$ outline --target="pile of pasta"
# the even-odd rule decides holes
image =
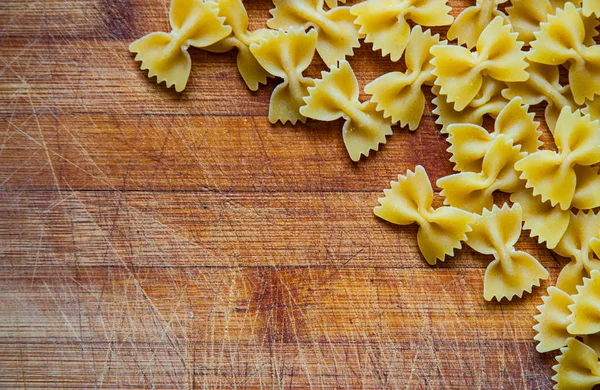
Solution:
[[[435,120],[447,138],[455,173],[437,180],[444,206],[434,208],[434,194],[428,174],[421,165],[394,180],[374,210],[375,215],[396,225],[418,224],[417,243],[427,263],[443,261],[464,243],[475,251],[491,258],[483,279],[483,295],[486,300],[520,297],[549,276],[547,270],[530,254],[514,249],[523,229],[555,253],[570,259],[543,300],[535,327],[539,352],[561,350],[555,370],[556,389],[590,389],[600,381],[600,212],[600,97],[600,46],[596,42],[600,2],[596,0],[478,0],[453,19],[447,0],[366,0],[350,6],[338,5],[337,0],[275,0],[266,28],[250,31],[247,13],[241,0],[172,0],[169,17],[172,31],[151,33],[131,44],[130,49],[150,76],[181,92],[186,87],[191,69],[190,46],[219,54],[236,48],[239,74],[253,92],[273,77],[282,80],[272,91],[268,114],[270,123],[305,123],[308,118],[325,122],[344,118],[342,134],[349,157],[356,162],[379,148],[396,124],[416,131],[423,116],[426,99],[423,86],[432,87]],[[406,70],[387,73],[366,85],[369,101],[359,101],[360,87],[348,59],[363,40],[394,62],[403,62]],[[542,133],[529,107],[545,103],[544,118],[556,148],[545,146],[540,140]],[[327,68],[318,80],[303,75],[317,53]],[[444,40],[427,28],[449,26]],[[496,192],[508,193],[510,201],[497,207]],[[485,116],[494,119],[493,130],[482,127]]]

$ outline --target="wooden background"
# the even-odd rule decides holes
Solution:
[[[374,218],[372,209],[392,178],[422,163],[434,180],[451,172],[445,140],[433,123],[430,104],[421,128],[413,133],[397,128],[381,151],[356,164],[349,160],[341,139],[341,122],[270,126],[267,120],[268,102],[275,80],[254,94],[246,89],[236,70],[234,52],[218,55],[192,49],[193,69],[187,90],[179,95],[147,78],[126,48],[131,41],[151,31],[167,30],[168,0],[2,0],[0,10],[0,386],[8,388],[256,388],[551,389],[553,356],[536,353],[532,317],[548,282],[523,299],[500,304],[483,301],[482,277],[490,258],[465,249],[444,264],[430,268],[417,251],[414,226],[397,227]],[[362,85],[389,70],[399,68],[365,45],[350,59]],[[526,236],[517,245],[537,256],[550,271],[552,284],[565,259],[557,259]],[[254,29],[268,18],[269,1],[246,1]],[[456,15],[469,1],[450,1]],[[316,77],[323,65],[316,62],[309,74]]]

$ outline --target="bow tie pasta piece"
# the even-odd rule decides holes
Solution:
[[[463,210],[445,206],[436,209],[432,208],[433,196],[433,191],[425,169],[421,166],[417,166],[414,173],[409,170],[405,176],[400,175],[397,182],[391,182],[391,188],[384,190],[385,197],[379,199],[380,205],[373,210],[375,215],[389,222],[400,225],[408,225],[416,222],[420,226],[417,236],[419,248],[428,263],[434,265],[438,260],[444,261],[446,255],[454,256],[454,249],[462,248],[461,241],[466,240],[466,233],[470,231],[469,224],[474,221],[475,216]]]
[[[580,166],[575,166],[574,170],[577,178],[577,185],[571,206],[581,210],[588,210],[600,207],[600,174],[599,172],[600,168],[596,167]]]
[[[431,52],[434,58],[432,62],[434,66],[433,74],[437,77],[435,84],[441,86],[441,93],[447,96],[447,101],[453,103],[455,110],[461,111],[476,97],[483,84],[483,79],[485,75],[500,81],[511,82],[526,81],[529,76],[525,69],[527,65],[525,59],[526,53],[520,50],[524,43],[517,41],[517,34],[511,32],[510,25],[504,25],[504,19],[497,17],[483,30],[477,41],[476,51],[472,52],[462,46],[444,45],[437,45],[431,48]]]
[[[576,214],[569,212],[570,218],[568,227],[558,244],[553,250],[561,256],[570,258],[571,260],[562,270],[559,275],[556,284],[557,287],[570,294],[576,294],[576,286],[582,284],[585,277],[589,277],[592,270],[596,269],[600,269],[600,259],[594,257],[593,251],[590,245],[591,239],[600,237],[600,214],[596,214],[591,211],[587,212],[580,211]]]
[[[358,27],[354,22],[355,18],[350,12],[350,7],[345,6],[332,8],[326,12],[323,8],[323,0],[273,0],[275,8],[270,11],[273,17],[266,24],[273,29],[282,29],[287,31],[291,28],[298,28],[305,29],[312,26],[317,30],[318,34],[316,49],[318,53],[328,67],[336,66],[337,62],[353,55],[353,49],[360,47]]]
[[[547,22],[541,24],[541,30],[535,33],[536,39],[531,42],[531,50],[528,57],[532,61],[550,65],[558,65],[569,63],[569,80],[574,99],[577,104],[583,104],[586,99],[592,99],[595,95],[600,94],[600,45],[586,45],[586,27],[579,10],[571,3],[567,3],[564,9],[557,10],[556,15],[550,15]]]
[[[537,307],[540,313],[534,317],[537,323],[533,328],[537,333],[534,339],[540,343],[536,346],[538,352],[543,353],[557,350],[566,345],[567,339],[571,336],[567,329],[571,322],[568,318],[571,313],[569,307],[573,302],[571,296],[558,288],[552,286],[548,288],[548,296],[542,297],[543,304]]]
[[[308,95],[308,87],[314,85],[314,80],[303,76],[303,72],[310,64],[314,55],[317,38],[317,32],[313,29],[307,32],[301,29],[291,29],[287,32],[280,30],[271,32],[263,39],[258,44],[254,43],[250,45],[250,50],[261,66],[274,76],[282,78],[283,82],[274,89],[271,97],[269,109],[269,120],[272,124],[280,120],[283,124],[289,121],[294,124],[299,120],[304,123],[307,119],[298,111],[304,104],[303,98]]]
[[[575,165],[588,166],[600,163],[600,121],[591,121],[590,117],[582,115],[579,109],[572,113],[569,107],[565,107],[559,116],[554,133],[554,139],[559,153],[548,150],[541,150],[531,154],[515,164],[516,170],[522,172],[521,179],[527,180],[526,187],[533,188],[534,195],[542,194],[542,201],[550,200],[553,206],[558,203],[562,210],[570,209],[577,186],[577,176],[574,169]]]
[[[522,105],[522,98],[515,97],[505,106],[496,118],[493,133],[480,126],[471,124],[453,124],[448,127],[449,136],[447,140],[451,145],[448,150],[452,155],[450,161],[456,164],[454,170],[476,172],[481,171],[483,160],[493,141],[496,137],[502,134],[511,139],[514,145],[521,147],[520,151],[530,153],[536,152],[543,143],[539,139],[542,133],[538,129],[539,123],[534,121],[534,113],[528,113],[529,105]]]
[[[446,97],[440,93],[440,86],[433,86],[432,91],[436,97],[431,102],[437,107],[431,112],[438,117],[435,123],[442,126],[441,133],[446,134],[449,125],[459,123],[468,123],[482,126],[485,114],[495,119],[508,102],[501,94],[502,89],[506,86],[504,83],[491,79],[485,77],[481,90],[473,101],[461,111],[456,111],[451,103],[448,102]]]
[[[141,70],[149,70],[148,77],[157,77],[157,83],[166,82],[167,87],[175,86],[177,92],[183,91],[187,83],[191,69],[191,60],[188,50],[189,46],[203,48],[213,44],[229,35],[232,30],[230,26],[223,25],[225,18],[218,16],[219,9],[217,4],[200,0],[172,0],[170,8],[170,22],[172,29],[171,33],[157,32],[149,34],[132,43],[129,47],[130,52],[137,53],[135,60],[141,62]]]
[[[363,154],[366,158],[371,150],[378,150],[379,144],[386,142],[386,136],[392,134],[391,121],[384,118],[382,113],[378,112],[374,103],[367,102],[359,103],[359,88],[357,79],[349,63],[345,60],[339,62],[339,67],[334,67],[328,72],[322,72],[322,78],[315,81],[314,87],[308,87],[309,96],[303,99],[307,104],[300,109],[301,114],[309,118],[324,121],[332,121],[342,118],[346,120],[343,127],[343,139],[348,152],[353,161],[358,161]]]
[[[588,17],[592,15],[592,14],[596,16],[596,17],[600,17],[600,1],[596,0],[583,0],[582,5],[582,12],[584,16]]]
[[[569,85],[563,86],[559,83],[559,73],[558,66],[554,65],[546,65],[528,61],[529,65],[527,69],[530,77],[525,82],[507,83],[507,88],[502,91],[502,95],[509,100],[520,96],[523,100],[524,104],[536,105],[546,100],[545,118],[549,128],[553,130],[561,110],[565,107],[577,107],[572,97],[571,91]]]
[[[569,324],[567,329],[570,334],[577,335],[586,335],[600,333],[600,270],[592,270],[590,274],[590,278],[584,278],[583,285],[577,286],[577,294],[572,296],[573,303],[569,306],[570,314],[568,318]]]
[[[498,10],[498,5],[508,0],[477,0],[475,5],[467,8],[462,11],[448,31],[448,39],[453,40],[458,39],[458,43],[461,45],[465,44],[469,48],[473,48],[476,44],[477,40],[484,30],[492,21],[496,17],[506,18],[505,14]]]
[[[554,387],[555,390],[591,390],[596,385],[600,384],[600,364],[598,360],[598,354],[590,347],[574,338],[569,338],[566,347],[561,348],[561,355],[556,358],[558,364],[552,367],[556,374],[551,378],[557,383]]]
[[[526,44],[535,39],[534,32],[539,30],[540,23],[545,22],[548,15],[553,13],[553,9],[552,6],[548,0],[511,0],[511,6],[506,8],[508,19],[514,30],[519,34],[518,39],[525,42]]]
[[[520,204],[523,210],[523,218],[525,222],[523,228],[525,230],[530,230],[530,237],[537,237],[539,243],[545,243],[547,248],[552,249],[556,247],[569,226],[570,216],[570,211],[561,210],[559,207],[554,207],[548,202],[542,202],[540,196],[533,196],[532,190],[523,190],[510,195],[511,202]]]
[[[453,18],[449,13],[452,8],[446,5],[447,0],[408,0],[404,1],[392,0],[366,0],[351,7],[351,13],[357,17],[355,23],[360,26],[359,33],[365,35],[365,41],[373,44],[373,50],[381,50],[383,56],[390,55],[390,59],[395,62],[399,60],[410,41],[410,27],[407,21],[409,19],[422,26],[443,26],[452,24]]]
[[[530,293],[533,286],[539,286],[540,280],[548,278],[548,272],[536,259],[527,253],[515,250],[514,246],[519,239],[521,231],[522,211],[520,205],[516,204],[509,208],[507,204],[500,208],[494,205],[490,210],[486,209],[470,225],[472,230],[467,233],[467,245],[482,254],[493,255],[494,259],[486,269],[484,280],[484,298],[489,301],[495,298],[499,301],[506,297],[510,302],[515,295],[520,298],[525,291]]]
[[[421,120],[425,105],[425,96],[422,90],[422,85],[432,86],[435,77],[431,74],[433,67],[430,63],[431,57],[429,51],[431,47],[439,43],[439,35],[432,36],[430,30],[423,32],[421,26],[415,26],[411,32],[409,42],[405,54],[407,68],[406,72],[391,72],[379,77],[365,87],[365,92],[372,95],[371,101],[377,104],[377,110],[383,111],[385,118],[391,117],[393,123],[400,123],[403,127],[408,125],[410,130],[416,130]]]
[[[504,135],[499,135],[491,144],[482,162],[482,168],[480,172],[463,172],[440,178],[436,183],[442,189],[441,193],[445,198],[444,203],[456,207],[479,214],[484,208],[490,209],[493,204],[493,193],[498,190],[510,193],[518,191],[523,186],[514,167],[515,162],[521,159],[526,154],[519,151],[521,147],[513,145],[512,141]]]
[[[246,10],[241,0],[219,0],[219,16],[225,17],[225,24],[232,27],[232,34],[216,43],[203,49],[215,53],[224,53],[234,48],[238,48],[237,63],[238,69],[244,81],[249,89],[253,91],[258,90],[260,84],[266,84],[268,77],[273,77],[258,62],[252,54],[249,49],[250,44],[259,42],[261,38],[266,37],[269,29],[262,29],[250,32],[248,29],[249,22]]]

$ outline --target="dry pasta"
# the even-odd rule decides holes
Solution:
[[[481,170],[477,172],[462,172],[440,178],[436,183],[442,189],[441,193],[445,198],[445,204],[461,208],[470,212],[479,213],[485,208],[491,209],[493,202],[493,193],[498,190],[511,193],[521,189],[522,184],[514,167],[515,163],[524,157],[526,153],[520,151],[520,147],[513,145],[513,141],[504,135],[498,135],[491,144],[482,162]]]
[[[224,24],[225,18],[219,16],[219,9],[217,3],[205,2],[198,0],[172,0],[170,8],[170,24],[172,28],[171,33],[157,32],[149,34],[135,41],[128,48],[133,53],[137,53],[135,60],[141,62],[141,70],[147,70],[150,78],[156,76],[159,84],[164,81],[168,87],[174,86],[177,92],[183,91],[187,84],[191,69],[191,59],[188,51],[189,45],[200,48],[209,46],[231,34],[232,28]]]
[[[421,26],[417,26],[412,29],[408,45],[405,52],[406,72],[390,72],[369,83],[365,88],[365,92],[372,95],[371,101],[377,104],[377,110],[383,111],[385,118],[391,117],[393,123],[400,123],[403,127],[408,126],[410,130],[414,130],[418,127],[424,111],[425,101],[425,96],[422,90],[422,85],[433,85],[434,76],[431,74],[433,67],[430,62],[431,58],[429,51],[431,47],[439,43],[439,35],[432,35],[430,30],[423,32]]]
[[[232,28],[232,33],[218,42],[214,44],[204,48],[204,50],[217,53],[224,53],[236,47],[238,51],[237,58],[237,64],[239,72],[247,86],[250,90],[254,91],[258,90],[260,84],[266,84],[267,78],[273,76],[261,66],[249,50],[249,46],[253,43],[257,43],[268,34],[269,29],[261,29],[254,31],[248,31],[249,22],[246,10],[241,0],[219,0],[219,15],[225,18],[225,24]]]
[[[492,143],[496,137],[502,134],[511,139],[514,145],[519,145],[521,152],[532,153],[538,150],[542,143],[539,139],[541,133],[538,129],[539,123],[534,121],[534,113],[528,113],[529,105],[522,105],[522,98],[516,97],[509,102],[502,110],[497,117],[494,126],[494,131],[490,133],[483,127],[471,124],[453,124],[448,127],[449,136],[447,140],[451,145],[447,150],[453,155],[449,160],[455,164],[455,170],[462,172],[466,171],[475,172],[481,171],[483,160]]]
[[[307,88],[315,84],[313,80],[304,76],[303,72],[310,64],[314,55],[317,39],[317,33],[314,29],[307,32],[301,29],[291,29],[287,32],[283,31],[271,31],[258,43],[251,44],[250,50],[261,66],[273,75],[282,78],[283,82],[274,89],[271,98],[269,108],[269,120],[272,124],[279,121],[283,123],[290,121],[293,125],[298,121],[305,122],[306,118],[298,111],[304,104],[303,98],[308,95]]]
[[[568,339],[572,335],[566,330],[570,323],[568,318],[571,313],[569,307],[573,302],[571,296],[558,288],[554,286],[550,286],[547,291],[549,295],[542,297],[543,304],[537,307],[540,313],[534,317],[537,323],[533,328],[537,333],[534,339],[539,342],[535,348],[540,352],[548,352],[560,349],[566,345]]]
[[[362,155],[367,156],[371,150],[378,150],[379,144],[387,142],[385,137],[392,134],[391,121],[384,118],[382,113],[376,110],[376,104],[371,102],[360,103],[358,99],[359,95],[358,81],[349,63],[344,60],[327,72],[322,72],[322,79],[316,80],[314,86],[308,88],[308,96],[304,98],[306,105],[300,108],[300,114],[310,118],[323,121],[332,121],[344,117],[343,135],[344,143],[352,161],[358,161]]]
[[[331,67],[336,65],[339,60],[343,60],[347,56],[352,56],[354,48],[360,47],[358,28],[354,23],[355,16],[350,13],[350,7],[345,6],[335,7],[327,11],[323,9],[323,0],[273,0],[275,8],[271,10],[272,18],[266,22],[270,28],[288,30],[292,28],[297,28],[305,29],[311,26],[317,30],[318,36],[316,50],[327,66]]]
[[[441,134],[447,133],[449,124],[464,124],[468,123],[478,125],[482,125],[485,114],[495,119],[508,102],[500,93],[505,86],[505,84],[489,78],[485,78],[481,89],[475,99],[466,107],[461,111],[455,111],[453,104],[447,102],[446,97],[440,93],[440,86],[433,86],[432,91],[436,97],[431,102],[436,106],[432,113],[437,116],[436,124],[441,125]]]
[[[373,50],[381,50],[383,56],[390,55],[391,61],[398,61],[412,38],[410,26],[407,20],[411,20],[421,26],[442,26],[452,24],[453,18],[449,13],[451,7],[446,5],[447,0],[408,0],[404,1],[382,0],[367,0],[354,5],[351,9],[351,13],[356,16],[356,22],[360,27],[359,33],[365,34],[365,42],[373,43]]]
[[[457,208],[445,206],[436,209],[432,208],[433,198],[433,191],[425,169],[421,166],[417,166],[414,173],[409,170],[405,176],[399,175],[397,182],[391,182],[391,188],[384,190],[384,197],[379,199],[380,205],[373,210],[375,215],[389,222],[400,225],[407,225],[416,223],[420,226],[417,236],[418,245],[427,262],[432,265],[438,260],[444,261],[446,256],[454,256],[454,250],[462,247],[461,241],[466,239],[466,233],[471,230],[469,224],[473,222],[475,218],[473,214]]]
[[[474,6],[464,9],[450,28],[447,35],[450,40],[457,39],[459,44],[464,44],[469,48],[473,48],[482,32],[492,21],[496,17],[506,18],[505,14],[498,10],[498,5],[508,0],[477,0]]]
[[[600,364],[597,352],[593,349],[575,338],[569,338],[566,347],[561,348],[561,355],[556,358],[558,363],[553,368],[556,372],[552,379],[557,382],[554,390],[591,390],[596,385],[600,384]]]
[[[541,150],[531,154],[515,164],[515,168],[522,173],[520,177],[527,181],[526,188],[533,188],[534,195],[542,194],[542,201],[550,200],[553,207],[557,203],[564,211],[571,207],[577,185],[577,175],[574,169],[576,165],[589,166],[600,162],[600,121],[591,121],[590,117],[582,115],[579,110],[572,113],[570,107],[565,107],[559,116],[554,133],[554,139],[559,153],[549,150]]]
[[[494,260],[487,267],[484,278],[484,298],[489,301],[495,298],[499,301],[506,297],[509,301],[515,296],[521,297],[525,291],[530,292],[533,286],[539,286],[540,280],[548,278],[548,273],[545,269],[534,257],[527,253],[515,250],[514,246],[521,235],[521,206],[516,204],[511,207],[506,205],[500,208],[494,205],[490,210],[485,209],[481,215],[475,221],[470,224],[472,230],[467,233],[467,245],[480,253],[494,256]]]
[[[535,33],[536,39],[531,42],[531,50],[527,57],[532,61],[549,65],[569,64],[569,82],[574,99],[577,104],[583,104],[586,99],[592,99],[595,95],[600,94],[600,46],[586,44],[586,27],[580,11],[571,3],[567,3],[564,9],[557,10],[556,15],[550,15],[547,22],[541,24],[541,30]]]
[[[443,45],[436,45],[431,50],[434,68],[433,73],[437,77],[435,84],[441,87],[440,93],[447,96],[447,101],[453,103],[456,110],[460,111],[470,104],[482,87],[484,75],[500,81],[511,82],[526,81],[529,76],[525,69],[527,65],[525,59],[526,53],[520,50],[524,43],[517,41],[517,34],[511,32],[510,25],[504,24],[504,18],[496,17],[483,31],[477,40],[475,53],[461,46]]]

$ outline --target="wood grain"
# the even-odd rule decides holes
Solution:
[[[525,236],[518,247],[531,252],[551,271],[551,280],[523,299],[498,304],[483,301],[482,277],[489,258],[464,249],[445,263],[430,268],[420,256],[415,240],[416,227],[395,227],[371,216],[381,192],[397,174],[422,163],[434,180],[451,172],[447,144],[434,123],[429,104],[422,126],[416,133],[397,128],[381,151],[355,165],[347,156],[341,138],[341,122],[309,122],[302,126],[269,125],[266,116],[274,80],[254,94],[245,88],[235,68],[235,53],[217,55],[194,50],[191,81],[185,92],[179,95],[147,79],[126,49],[130,41],[151,31],[167,29],[168,0],[37,0],[0,3],[0,350],[0,386],[8,388],[268,388],[551,389],[553,356],[537,354],[533,340],[532,319],[544,290],[565,263]],[[365,43],[351,60],[361,85],[401,65],[389,63]],[[269,1],[246,1],[253,29],[262,25],[268,16]],[[455,16],[469,1],[450,0]],[[317,77],[323,66],[317,62],[308,72]]]

